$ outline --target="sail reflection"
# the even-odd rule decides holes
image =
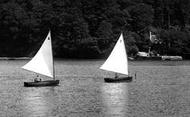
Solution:
[[[54,87],[49,88],[51,89],[48,88],[44,89],[46,88],[35,88],[31,90],[31,89],[27,91],[25,95],[24,100],[25,108],[24,106],[27,116],[27,117],[46,116],[50,115],[51,113],[52,103],[54,103],[50,101],[52,101],[51,99],[53,98],[49,98],[47,95],[51,94],[54,89],[52,89]]]
[[[128,93],[127,84],[119,83],[113,84],[115,83],[109,83],[111,84],[106,84],[102,85],[101,91],[102,89],[102,95],[103,103],[106,109],[105,112],[105,116],[113,117],[112,116],[126,117],[128,106],[127,108],[128,97]]]

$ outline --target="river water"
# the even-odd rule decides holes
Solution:
[[[138,76],[132,80],[134,81],[127,83],[105,83],[103,79],[105,77],[114,77],[113,73],[108,72],[98,69],[103,62],[103,60],[56,60],[55,65],[56,79],[60,79],[60,85],[55,87],[23,87],[23,81],[32,81],[36,74],[23,70],[20,67],[29,61],[27,60],[0,60],[0,116],[3,117],[190,117],[190,61],[130,61],[129,64],[130,74],[134,76],[135,72]],[[39,76],[43,79],[47,79],[45,76]]]

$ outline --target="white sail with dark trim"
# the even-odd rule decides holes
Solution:
[[[114,72],[123,74],[128,75],[128,63],[126,51],[123,37],[123,34],[121,34],[115,46],[110,55],[105,62],[100,68],[101,69]]]
[[[50,30],[46,38],[41,47],[37,53],[32,59],[32,60],[27,63],[27,64],[22,67],[24,69],[37,73],[50,77],[54,78],[54,72],[53,63],[52,46],[51,37]]]

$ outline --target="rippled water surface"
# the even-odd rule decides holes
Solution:
[[[29,88],[23,87],[23,81],[32,81],[36,74],[20,69],[20,67],[25,64],[28,60],[0,60],[0,116],[3,117],[190,117],[190,61],[129,61],[130,74],[134,76],[135,72],[137,75],[136,80],[135,77],[131,83],[105,83],[103,78],[109,76],[113,78],[114,74],[109,72],[103,71],[98,69],[103,62],[103,60],[55,60],[56,78],[60,80],[60,85],[56,87],[45,87]],[[41,76],[44,80],[46,77]]]

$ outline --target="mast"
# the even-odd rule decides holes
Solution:
[[[54,62],[53,52],[53,48],[52,44],[53,46],[52,42],[52,38],[51,40],[51,46],[52,56],[53,68],[53,80],[55,80],[55,71]],[[51,31],[49,29],[50,36],[51,38]]]

